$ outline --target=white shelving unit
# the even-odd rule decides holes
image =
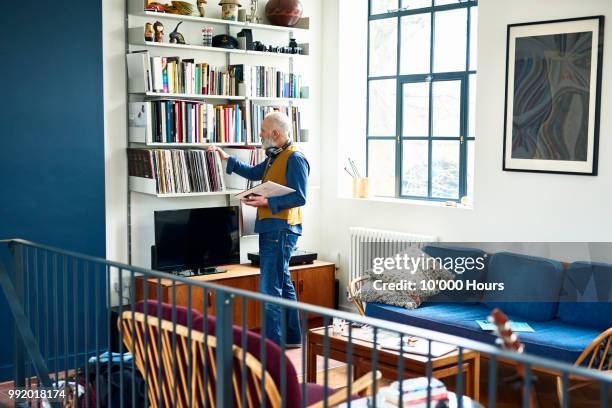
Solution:
[[[130,191],[137,193],[153,196],[160,198],[173,198],[190,197],[225,196],[229,196],[237,194],[241,192],[240,190],[227,189],[223,191],[211,192],[187,193],[169,194],[163,194],[157,193],[157,189],[155,180],[151,179],[129,176],[129,185]]]
[[[214,18],[195,16],[189,16],[150,11],[145,11],[141,4],[144,2],[130,0],[130,4],[129,13],[132,15],[146,17],[153,19],[186,21],[207,24],[223,25],[242,28],[247,28],[259,30],[286,32],[307,32],[309,28],[309,18],[303,18],[293,27],[289,27],[277,26],[266,24],[246,22],[232,21]]]
[[[302,18],[295,27],[284,27],[265,24],[224,20],[216,18],[170,14],[144,10],[144,0],[128,0],[127,17],[128,24],[127,33],[127,52],[138,50],[155,50],[159,53],[165,50],[181,50],[193,54],[212,55],[226,55],[226,64],[230,66],[230,56],[235,56],[271,59],[270,67],[276,65],[275,61],[289,61],[289,72],[293,72],[293,61],[308,58],[306,54],[290,54],[221,48],[190,44],[173,44],[168,42],[159,43],[144,40],[144,26],[139,22],[144,20],[152,22],[159,20],[167,26],[166,22],[185,22],[219,26],[225,28],[225,33],[230,34],[232,30],[249,29],[287,34],[287,40],[297,34],[308,33],[310,24],[309,18]],[[131,98],[142,101],[152,101],[162,99],[174,99],[219,102],[238,102],[244,105],[247,137],[245,143],[153,143],[144,131],[129,132],[128,140],[130,147],[144,147],[164,149],[191,148],[207,148],[212,145],[218,146],[235,147],[239,146],[262,147],[260,143],[250,143],[250,125],[251,103],[274,104],[290,106],[308,101],[308,98],[285,98],[190,94],[147,92],[128,92]],[[238,191],[230,190],[222,192],[183,194],[157,194],[155,180],[133,177],[129,177],[129,188],[131,192],[163,198],[226,196],[238,193]],[[136,23],[129,24],[132,18],[136,18]],[[167,41],[169,32],[167,30],[164,37]]]

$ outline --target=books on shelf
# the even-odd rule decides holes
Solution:
[[[300,92],[302,85],[302,75],[280,71],[276,67],[254,66],[241,64],[239,65],[231,65],[230,70],[238,81],[239,95],[251,97],[290,98],[301,98]]]
[[[221,192],[226,190],[221,159],[217,152],[208,152],[204,150],[173,150],[151,149],[128,149],[128,176],[155,180],[157,194],[180,194],[214,192]]]
[[[300,108],[296,106],[266,106],[255,104],[251,104],[251,116],[250,118],[251,134],[249,142],[255,144],[261,143],[260,134],[262,123],[266,115],[275,111],[281,112],[287,115],[291,119],[292,125],[289,137],[294,142],[298,141],[298,137],[302,129],[301,126],[301,115]]]
[[[193,59],[182,59],[178,57],[150,57],[149,52],[136,52],[127,54],[129,89],[131,93],[144,93],[149,92],[197,95],[213,95],[238,96],[239,83],[235,75],[235,70],[228,69],[228,67],[215,67],[203,62],[197,62]]]
[[[164,100],[141,102],[130,102],[129,107],[129,121],[130,141],[137,143],[183,143],[196,144],[219,143],[245,143],[245,127],[244,110],[239,104],[214,105],[200,101],[174,100]]]

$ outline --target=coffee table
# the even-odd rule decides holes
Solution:
[[[465,394],[474,400],[479,402],[480,360],[480,353],[464,349],[462,353],[462,368]],[[309,329],[307,339],[307,382],[316,382],[316,364],[317,356],[324,356],[325,327]],[[358,378],[372,370],[372,363],[373,343],[364,340],[352,339],[352,364],[354,378]],[[400,352],[379,347],[377,349],[377,360],[376,369],[380,371],[384,378],[394,381],[398,380],[398,364]],[[450,353],[437,357],[432,357],[431,362],[432,376],[441,380],[456,375],[458,371],[458,351],[451,351]],[[338,361],[348,363],[348,337],[333,334],[333,327],[329,326],[327,331],[329,347],[328,358]],[[428,360],[427,356],[404,352],[404,378],[422,377],[427,375]],[[353,329],[354,332],[359,329]]]

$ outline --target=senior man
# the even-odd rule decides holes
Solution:
[[[253,166],[241,162],[218,147],[208,149],[218,151],[222,159],[227,161],[227,174],[235,173],[250,180],[271,181],[292,188],[295,192],[282,196],[268,198],[261,196],[253,196],[243,202],[258,209],[255,230],[259,235],[260,267],[260,291],[265,294],[290,300],[296,300],[296,294],[289,272],[289,261],[294,250],[298,239],[302,232],[302,216],[300,207],[306,203],[307,183],[310,167],[305,157],[292,143],[289,137],[292,125],[290,120],[284,113],[274,112],[267,115],[262,123],[260,135],[263,147],[266,152],[267,160],[257,165]],[[265,336],[279,344],[284,341],[288,348],[301,346],[301,329],[298,311],[294,309],[287,311],[286,339],[281,334],[282,315],[280,307],[272,304],[265,304]]]

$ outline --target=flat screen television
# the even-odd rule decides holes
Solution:
[[[155,259],[153,267],[159,270],[177,272],[188,270],[196,271],[221,265],[236,264],[240,263],[239,207],[213,207],[205,208],[154,212],[155,238]]]

